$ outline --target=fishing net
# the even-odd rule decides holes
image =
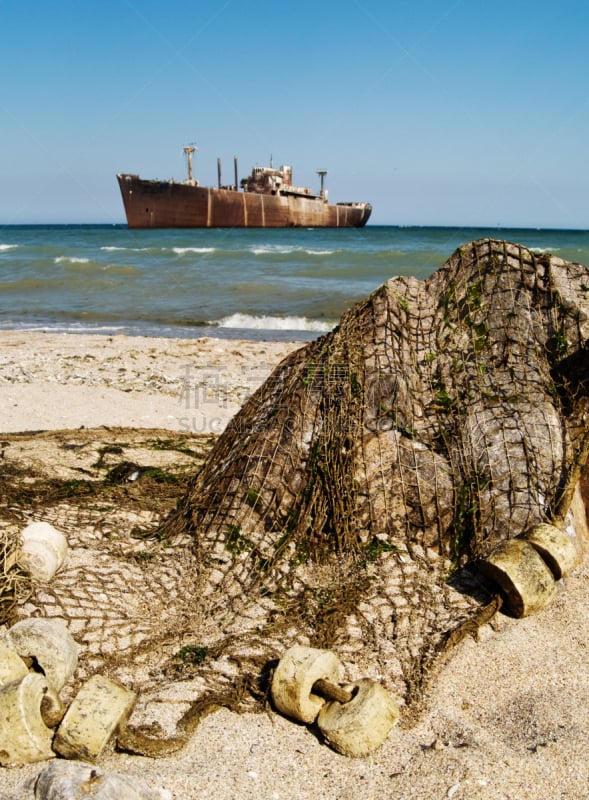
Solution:
[[[121,491],[112,505],[104,505],[100,495],[64,499],[26,513],[48,519],[68,534],[73,555],[49,588],[38,589],[20,612],[65,616],[85,650],[80,674],[101,670],[140,691],[137,719],[147,724],[128,745],[140,752],[168,752],[205,710],[220,703],[238,709],[263,707],[271,663],[293,642],[334,649],[344,661],[350,678],[366,675],[382,680],[402,701],[406,721],[419,706],[431,675],[453,644],[496,612],[495,591],[476,573],[476,562],[500,541],[520,535],[537,523],[563,521],[587,457],[589,430],[586,419],[589,378],[589,269],[503,241],[485,239],[460,247],[440,270],[424,282],[408,277],[393,278],[345,314],[336,330],[289,355],[235,416],[189,484],[164,508],[153,508],[157,486],[133,498]]]
[[[14,615],[17,605],[23,602],[30,596],[32,589],[32,582],[29,574],[18,562],[18,531],[15,527],[0,529],[0,624]]]

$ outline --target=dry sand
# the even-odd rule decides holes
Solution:
[[[144,780],[156,798],[234,800],[396,799],[545,800],[589,798],[589,571],[587,563],[559,585],[558,599],[538,616],[516,621],[501,615],[481,632],[480,641],[466,640],[455,651],[434,682],[421,720],[410,730],[397,725],[384,745],[368,759],[352,760],[338,755],[320,743],[310,730],[274,714],[238,715],[222,710],[205,719],[184,751],[173,757],[155,760],[108,752],[99,766]],[[0,337],[0,396],[3,432],[105,426],[220,431],[245,398],[295,344],[212,340],[180,340],[1,332]],[[0,800],[32,800],[31,782],[43,765],[0,769]]]

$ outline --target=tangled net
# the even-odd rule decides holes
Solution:
[[[32,582],[29,574],[18,562],[18,545],[17,532],[13,529],[0,529],[0,624],[12,617],[19,603],[23,603],[30,595],[32,591]]]
[[[53,508],[54,524],[71,533],[74,557],[48,590],[39,591],[24,609],[69,618],[77,639],[89,647],[82,663],[87,672],[102,669],[141,692],[140,719],[152,723],[167,703],[177,704],[175,721],[181,734],[207,708],[218,703],[241,709],[263,705],[268,665],[294,642],[332,648],[343,658],[350,678],[366,675],[382,679],[404,703],[406,719],[420,703],[427,681],[452,644],[496,611],[493,593],[472,567],[501,540],[518,536],[539,522],[564,520],[588,453],[587,398],[589,383],[589,269],[503,241],[484,239],[460,247],[440,270],[424,282],[408,277],[391,279],[344,315],[338,329],[288,356],[229,424],[174,512],[166,518],[120,507],[108,514],[108,536],[95,503],[60,503]],[[141,524],[154,534],[139,545],[149,557],[129,559],[129,530],[142,514]],[[140,736],[128,746],[145,753],[149,748]],[[165,752],[166,745],[153,743],[151,752]]]

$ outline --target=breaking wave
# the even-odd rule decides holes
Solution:
[[[264,246],[250,248],[250,252],[255,255],[287,255],[298,252],[310,255],[316,255],[320,256],[325,255],[333,255],[336,251],[332,249],[322,249],[308,248],[299,246],[279,245],[262,245]]]
[[[215,252],[216,248],[212,247],[172,247],[172,251],[178,255],[183,255],[187,253],[210,253]]]
[[[235,313],[211,324],[223,328],[232,328],[266,330],[296,330],[316,332],[330,332],[336,323],[313,320],[303,317],[292,316],[280,317],[264,315],[257,316],[241,313]]]
[[[151,248],[146,247],[140,248],[136,248],[120,246],[104,246],[100,247],[100,251],[111,252],[118,251],[141,252],[145,252],[150,250]]]

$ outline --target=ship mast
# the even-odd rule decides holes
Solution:
[[[324,188],[324,181],[325,177],[327,174],[327,170],[323,169],[319,169],[321,170],[317,170],[317,173],[320,177],[321,182],[320,189],[320,196],[322,199],[326,199],[326,196]]]
[[[188,176],[188,182],[193,183],[192,157],[193,153],[199,148],[193,145],[183,147],[183,151],[187,158]]]

